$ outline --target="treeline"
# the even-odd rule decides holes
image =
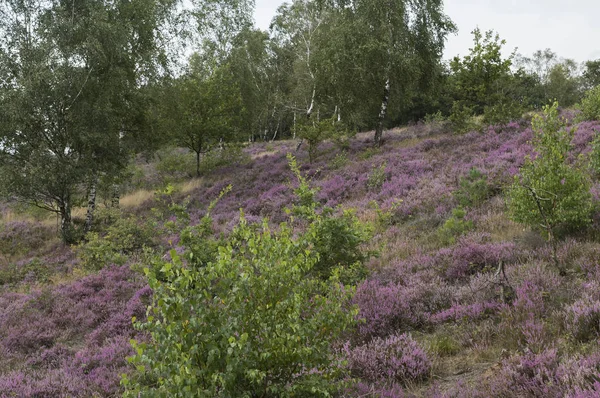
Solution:
[[[600,61],[588,62],[583,68],[546,50],[529,57],[501,56],[503,41],[491,32],[474,31],[474,46],[469,55],[446,63],[441,59],[445,41],[457,28],[443,12],[443,0],[297,0],[280,6],[268,32],[254,28],[252,18],[254,3],[250,0],[218,0],[182,2],[175,0],[11,0],[0,3],[0,183],[4,196],[54,211],[60,216],[62,236],[66,243],[78,239],[71,221],[71,208],[88,204],[88,215],[82,232],[91,229],[98,186],[110,187],[114,205],[118,205],[119,188],[126,177],[124,171],[134,154],[154,152],[168,145],[184,146],[195,153],[197,175],[203,153],[230,142],[300,138],[307,140],[310,152],[322,139],[361,130],[374,130],[374,144],[381,145],[384,128],[422,119],[449,119],[456,131],[466,131],[484,123],[503,123],[556,97],[562,105],[571,105],[600,80]]]

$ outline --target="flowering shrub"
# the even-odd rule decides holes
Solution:
[[[425,378],[427,377],[431,369],[431,364],[424,350],[407,334],[393,335],[384,338],[377,337],[365,345],[351,348],[348,342],[344,347],[344,353],[347,360],[349,369],[357,376],[369,381],[385,380],[404,383]]]
[[[0,225],[0,253],[13,256],[17,255],[30,254],[40,249],[53,235],[52,229],[47,227],[40,223],[33,223],[21,221],[12,221]]]
[[[567,306],[564,310],[564,322],[565,328],[576,340],[583,341],[587,341],[600,337],[600,300],[586,296],[581,299],[576,301],[572,304]]]

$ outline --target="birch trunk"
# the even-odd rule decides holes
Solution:
[[[68,198],[62,200],[59,204],[59,212],[61,221],[60,224],[61,235],[62,239],[65,244],[69,244],[73,243],[73,231],[71,213],[71,208],[70,201]]]
[[[86,234],[91,231],[96,204],[97,188],[98,178],[95,172],[91,180],[88,193],[88,202],[86,218],[84,228],[84,233]]]
[[[388,76],[385,84],[383,98],[380,111],[378,118],[378,122],[375,133],[374,138],[374,142],[377,147],[381,146],[382,140],[382,136],[385,118],[387,114],[387,110],[388,106],[390,91],[390,80]]]

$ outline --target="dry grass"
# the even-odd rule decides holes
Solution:
[[[120,202],[120,207],[127,209],[131,209],[139,206],[145,202],[152,199],[154,196],[154,192],[149,190],[141,190],[135,191],[126,195],[121,197]]]
[[[43,218],[33,216],[33,215],[21,212],[17,212],[9,209],[0,214],[0,224],[7,223],[15,222],[40,223],[46,226],[52,226],[56,224],[56,215],[48,211],[46,216]]]
[[[273,155],[277,154],[278,150],[274,149],[269,151],[264,151],[257,154],[253,154],[251,157],[252,160],[256,160],[264,157]]]
[[[201,187],[204,183],[204,179],[202,178],[195,178],[188,181],[183,182],[181,185],[180,189],[182,193],[188,193],[192,191]]]

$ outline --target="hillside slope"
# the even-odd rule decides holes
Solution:
[[[362,380],[346,395],[394,397],[417,396],[489,397],[493,396],[588,397],[600,395],[600,322],[600,253],[598,216],[589,231],[582,231],[559,242],[558,258],[567,275],[561,276],[552,261],[552,252],[541,235],[514,223],[507,216],[503,192],[528,155],[532,155],[532,132],[527,123],[513,123],[503,128],[462,135],[442,134],[422,125],[389,132],[383,148],[373,149],[368,135],[358,134],[343,151],[332,143],[322,144],[316,161],[310,165],[304,149],[296,153],[302,171],[319,190],[318,200],[325,205],[356,209],[358,217],[373,229],[373,237],[366,249],[380,253],[369,261],[370,275],[358,285],[355,298],[362,320],[344,352],[353,376]],[[234,188],[213,209],[216,230],[227,234],[237,222],[242,207],[250,223],[266,217],[275,224],[288,219],[284,210],[293,203],[293,177],[285,155],[295,150],[294,142],[249,145],[236,161],[207,172],[202,179],[178,184],[156,195],[143,195],[136,205],[125,208],[121,228],[134,230],[141,243],[131,250],[121,248],[120,256],[107,259],[122,265],[107,265],[96,259],[100,271],[91,270],[81,249],[62,247],[58,242],[42,244],[54,233],[50,223],[28,220],[2,221],[0,233],[0,396],[28,397],[79,396],[118,396],[120,374],[131,369],[124,358],[132,353],[130,338],[144,338],[131,327],[131,317],[143,318],[151,293],[139,269],[146,259],[143,245],[165,254],[170,248],[180,251],[176,218],[160,218],[174,203],[186,211],[192,223],[198,222],[209,204],[229,183]],[[573,160],[589,151],[589,143],[600,128],[600,123],[587,122],[579,124],[573,143]],[[399,341],[406,346],[404,358],[389,364],[382,359],[387,349]],[[149,187],[153,186],[153,166],[148,166],[139,178]],[[111,215],[105,215],[98,230],[99,236],[109,231]],[[596,208],[600,199],[600,184],[596,180],[592,188]]]

